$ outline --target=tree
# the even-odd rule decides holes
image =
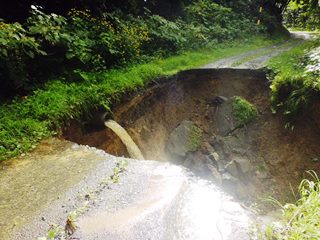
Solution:
[[[286,11],[284,15],[286,24],[289,27],[301,28],[306,29],[312,30],[319,29],[320,25],[320,2],[317,1],[319,0],[295,0],[290,2]]]

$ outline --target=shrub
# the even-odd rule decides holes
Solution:
[[[204,35],[208,37],[211,40],[216,40],[220,42],[227,40],[231,40],[241,36],[244,36],[249,33],[255,33],[259,31],[259,27],[256,26],[254,22],[247,19],[241,15],[233,12],[231,8],[228,8],[221,5],[208,0],[199,0],[186,7],[187,17],[188,20],[197,25],[202,25],[204,28]]]
[[[273,75],[268,77],[272,80],[271,87],[271,99],[272,107],[274,112],[278,111],[290,118],[293,118],[298,115],[301,111],[305,110],[312,101],[313,97],[317,95],[320,89],[319,86],[319,58],[317,48],[319,41],[307,41],[295,47],[289,51],[278,56],[273,59],[268,63],[268,67],[273,71]]]
[[[42,12],[39,8],[35,6],[31,6],[32,10],[31,11],[31,16],[27,20],[27,26],[29,34],[38,38],[38,42],[41,44],[45,44],[44,41],[51,45],[55,45],[63,43],[66,43],[71,40],[70,35],[65,32],[65,27],[67,23],[65,17],[55,14],[46,14]]]
[[[148,41],[143,47],[143,52],[148,55],[152,55],[161,53],[163,55],[169,55],[178,52],[182,47],[186,41],[179,23],[175,21],[171,21],[164,18],[158,15],[152,15],[148,12],[144,18],[138,18],[139,24],[144,26],[148,33]]]
[[[232,107],[233,111],[233,115],[235,119],[237,127],[238,126],[243,126],[249,123],[255,119],[258,115],[258,111],[255,106],[242,97],[237,96],[233,98]]]
[[[15,88],[16,89],[25,87],[30,84],[32,77],[28,73],[27,69],[28,65],[30,59],[34,59],[38,55],[45,55],[46,53],[41,50],[41,47],[34,37],[28,36],[27,32],[19,23],[7,24],[0,20],[0,82],[2,90]]]
[[[133,61],[139,60],[142,55],[142,51],[143,45],[149,42],[149,32],[146,25],[138,21],[134,21],[132,16],[129,16],[129,19],[126,19],[118,13],[111,14],[105,14],[113,23],[115,30],[115,34],[112,36],[108,36],[105,40],[107,41],[101,41],[101,43],[108,43],[110,53],[112,58],[117,61],[118,64],[127,64]]]

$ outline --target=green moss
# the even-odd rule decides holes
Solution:
[[[235,119],[237,126],[242,126],[247,124],[254,120],[258,115],[258,112],[256,107],[245,99],[241,97],[237,96],[233,98],[232,107],[233,111],[233,115]]]
[[[198,150],[202,142],[202,130],[195,125],[194,124],[191,128],[188,138],[188,142],[187,144],[189,151],[193,152],[194,151]]]

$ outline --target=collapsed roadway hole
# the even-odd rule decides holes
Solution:
[[[250,199],[270,194],[284,200],[288,199],[290,194],[289,185],[296,186],[303,177],[304,172],[309,169],[320,170],[320,150],[318,146],[320,135],[319,105],[313,106],[313,110],[300,117],[296,122],[295,131],[289,131],[284,128],[286,121],[281,116],[273,115],[270,110],[269,83],[264,72],[260,70],[228,69],[196,69],[182,72],[160,84],[153,85],[142,92],[124,100],[112,108],[112,116],[99,109],[93,120],[87,128],[82,122],[73,122],[63,130],[63,137],[69,140],[102,149],[109,153],[120,156],[129,156],[121,140],[111,130],[91,123],[103,120],[112,118],[125,128],[140,148],[145,159],[164,161],[168,160],[186,166],[198,174],[212,179],[226,188],[237,197],[244,199]],[[169,146],[173,134],[178,128],[192,123],[203,131],[200,147],[194,151],[185,151],[179,154]],[[241,96],[256,106],[259,112],[257,119],[244,127],[236,128],[232,112],[231,99],[235,96]],[[179,134],[173,138],[179,140]]]

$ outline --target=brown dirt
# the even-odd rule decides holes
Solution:
[[[276,197],[286,199],[290,191],[289,182],[295,187],[302,178],[305,171],[312,169],[320,172],[320,162],[315,162],[310,160],[320,156],[320,150],[318,143],[320,136],[320,122],[317,117],[320,113],[320,106],[314,106],[314,110],[304,115],[297,121],[294,131],[284,129],[286,121],[280,116],[274,115],[270,112],[269,97],[269,88],[267,79],[262,71],[227,69],[200,69],[182,72],[167,82],[152,87],[124,102],[113,109],[114,119],[126,129],[140,148],[146,159],[165,161],[171,157],[164,149],[170,132],[183,120],[190,120],[196,123],[204,132],[204,145],[220,132],[225,126],[228,115],[220,110],[218,106],[214,106],[209,102],[217,96],[224,96],[228,98],[235,96],[241,96],[254,104],[260,112],[258,119],[246,127],[235,131],[225,138],[229,145],[230,156],[236,154],[244,156],[249,159],[255,168],[252,178],[247,186],[255,185],[254,189],[276,195]],[[73,122],[70,127],[64,130],[64,137],[69,140],[103,149],[110,153],[118,155],[127,155],[126,150],[118,138],[109,130],[105,129],[100,131],[85,133],[78,123]],[[265,179],[256,179],[254,174],[262,169],[268,171],[272,176]]]

